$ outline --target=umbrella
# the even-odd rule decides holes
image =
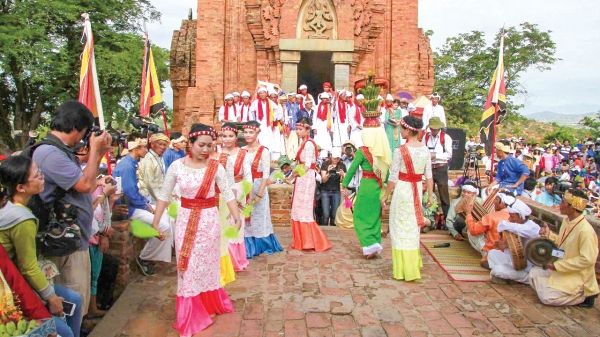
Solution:
[[[413,96],[407,92],[398,92],[397,95],[400,98],[406,98],[408,100],[413,100]]]

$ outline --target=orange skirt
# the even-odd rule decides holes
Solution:
[[[292,219],[292,227],[293,241],[291,248],[299,250],[314,250],[317,252],[322,252],[331,248],[332,246],[324,233],[315,221],[309,222],[300,222]]]

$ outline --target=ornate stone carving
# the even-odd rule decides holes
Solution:
[[[267,0],[266,4],[262,10],[263,23],[263,27],[265,39],[269,40],[279,36],[279,24],[281,16],[281,8],[285,1],[286,0]]]
[[[309,33],[307,38],[322,39],[327,39],[332,38],[332,34],[334,23],[334,10],[328,0],[308,0],[309,2],[306,7],[302,21],[303,23],[303,30]]]
[[[354,26],[354,36],[360,36],[364,29],[369,26],[371,22],[371,18],[372,14],[370,10],[370,0],[353,0],[351,4],[353,11],[353,16],[355,21]]]

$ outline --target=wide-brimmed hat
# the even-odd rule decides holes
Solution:
[[[355,142],[349,139],[345,141],[342,145],[342,147],[346,145],[350,145],[355,148],[356,148]]]
[[[281,167],[286,164],[291,165],[292,163],[292,162],[285,154],[284,156],[280,156],[278,160],[278,167],[282,168]]]
[[[500,150],[506,153],[510,153],[511,150],[509,145],[505,145],[505,144],[501,142],[497,142],[495,145],[495,148],[498,150]]]
[[[439,117],[432,117],[429,121],[429,128],[432,129],[436,130],[445,128],[446,126],[441,120]]]

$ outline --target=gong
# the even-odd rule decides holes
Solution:
[[[558,259],[552,256],[552,251],[556,246],[553,241],[546,238],[537,238],[528,242],[525,250],[525,254],[528,260],[533,264],[540,267],[544,267],[549,264],[554,262]]]

